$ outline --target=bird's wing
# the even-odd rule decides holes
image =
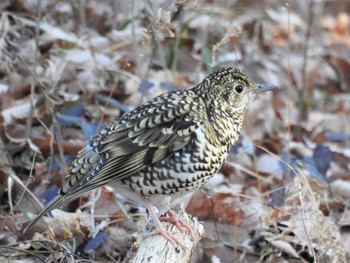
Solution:
[[[37,216],[26,228],[27,229],[41,217],[64,202],[71,200],[89,191],[117,180],[121,180],[136,173],[145,167],[160,161],[170,156],[187,145],[196,129],[202,125],[205,119],[203,106],[192,90],[188,90],[164,94],[137,108],[96,135],[87,146],[79,152],[71,167],[59,193]]]
[[[92,141],[78,156],[72,167],[63,187],[63,192],[70,193],[85,189],[92,189],[109,183],[116,180],[120,180],[134,174],[147,166],[160,161],[170,156],[187,145],[191,139],[192,135],[199,126],[203,124],[205,118],[204,114],[201,114],[203,106],[191,90],[168,93],[160,96],[136,109],[98,134]],[[96,162],[96,155],[99,160]],[[86,163],[91,164],[90,168]]]

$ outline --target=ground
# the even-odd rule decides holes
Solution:
[[[278,86],[279,90],[258,95],[249,109],[239,141],[232,149],[224,166],[204,188],[179,199],[175,206],[184,205],[187,212],[202,221],[206,232],[192,257],[192,262],[314,262],[350,262],[349,212],[350,184],[350,54],[350,2],[345,0],[331,1],[209,1],[149,1],[145,0],[123,1],[75,1],[5,0],[0,3],[0,97],[1,101],[0,152],[0,261],[25,259],[29,262],[84,261],[108,262],[122,260],[133,243],[143,230],[147,218],[145,208],[115,195],[106,187],[78,199],[53,212],[53,217],[45,217],[45,223],[37,224],[25,236],[20,230],[38,210],[56,194],[74,156],[101,128],[152,97],[170,90],[190,88],[216,69],[225,66],[239,68],[257,83],[266,83]],[[53,238],[48,227],[56,234]]]

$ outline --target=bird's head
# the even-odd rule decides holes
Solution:
[[[275,86],[266,84],[255,84],[244,74],[240,70],[232,68],[222,68],[208,76],[198,87],[204,90],[206,95],[206,100],[214,111],[225,112],[231,116],[236,115],[244,115],[245,112],[248,106],[258,92],[268,90],[275,89]]]

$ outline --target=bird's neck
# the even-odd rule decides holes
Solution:
[[[226,147],[227,151],[231,148],[238,138],[242,126],[243,118],[243,114],[236,114],[233,116],[226,114],[221,113],[217,114],[213,114],[211,118],[205,123],[206,128],[212,136],[209,137],[209,141],[214,145],[221,147]]]

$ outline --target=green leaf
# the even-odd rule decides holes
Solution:
[[[117,29],[120,31],[122,31],[127,28],[127,26],[134,20],[132,19],[128,19]]]
[[[212,64],[212,58],[210,50],[206,47],[203,47],[202,50],[202,55],[206,65],[207,69],[208,72],[211,73],[213,72],[213,67],[211,66]]]

